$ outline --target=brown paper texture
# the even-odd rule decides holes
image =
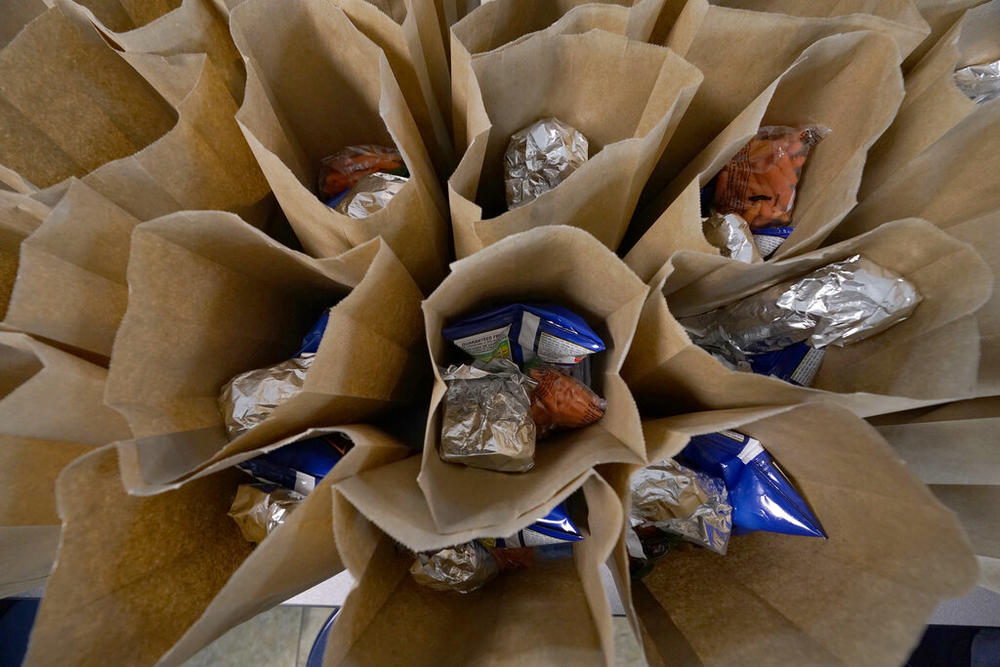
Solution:
[[[973,586],[977,565],[954,515],[937,501],[873,428],[834,405],[809,405],[771,415],[746,410],[686,415],[645,423],[651,460],[676,454],[690,436],[731,427],[759,439],[802,493],[830,537],[825,540],[761,533],[732,538],[725,557],[696,547],[682,547],[668,554],[643,581],[633,600],[643,626],[650,631],[671,625],[685,651],[674,650],[678,656],[694,656],[694,664],[723,665],[738,663],[769,665],[810,664],[887,665],[903,662],[923,633],[928,617],[943,599],[960,596]],[[656,654],[656,635],[650,662],[676,663],[675,654]]]
[[[107,365],[117,328],[125,311],[128,298],[126,271],[132,230],[140,221],[76,179],[72,179],[68,192],[36,230],[21,244],[18,277],[3,325],[47,339],[76,352],[90,353]]]
[[[53,562],[59,535],[59,519],[56,513],[54,491],[56,478],[63,466],[92,448],[129,436],[128,426],[121,417],[103,404],[106,370],[21,334],[0,333],[0,362],[2,382],[0,389],[0,486],[5,490],[0,499],[0,594],[4,597],[43,585]]]
[[[381,486],[374,477],[356,485],[352,479],[334,488],[334,535],[345,563],[357,581],[328,638],[324,664],[394,664],[435,665],[444,662],[458,664],[613,664],[613,634],[609,607],[598,572],[616,543],[623,518],[620,502],[607,484],[591,472],[561,492],[560,500],[581,487],[588,507],[588,526],[584,540],[574,545],[574,558],[539,562],[528,569],[504,573],[480,590],[466,595],[428,590],[415,582],[408,571],[414,556],[393,542],[420,549],[436,549],[476,537],[499,536],[480,530],[447,536],[436,534],[428,509],[411,474],[408,484]],[[390,494],[397,503],[376,502],[380,516],[395,529],[387,535],[367,520],[367,505],[357,504],[346,487]],[[544,512],[520,522],[519,529],[541,516]],[[383,469],[408,463],[408,459]]]
[[[281,206],[307,253],[320,257],[336,256],[381,235],[427,294],[441,278],[450,255],[443,196],[417,128],[392,73],[386,54],[354,27],[343,11],[325,0],[249,0],[231,12],[232,33],[248,67],[247,93],[237,118]],[[320,160],[344,147],[368,143],[394,145],[400,150],[412,176],[386,208],[362,220],[352,219],[327,207],[316,194]]]
[[[8,191],[0,191],[0,315],[6,315],[19,266],[20,244],[39,226],[50,210],[48,206],[27,195]]]
[[[645,233],[628,255],[628,263],[647,280],[676,249],[702,250],[700,240],[696,246],[675,246],[678,209],[667,213],[672,203],[696,182],[699,188],[707,184],[763,125],[822,125],[833,131],[809,153],[797,191],[792,218],[795,230],[775,254],[774,259],[789,257],[816,248],[855,204],[867,150],[890,124],[904,94],[894,42],[882,33],[858,31],[824,38],[805,48],[794,64],[781,74],[699,153],[633,222],[632,236]],[[689,238],[701,223],[700,208],[685,208],[683,225]],[[683,119],[712,117],[713,111],[690,109]],[[676,155],[672,141],[665,154],[673,159]],[[676,138],[691,138],[678,130]],[[686,197],[698,196],[693,190]],[[855,112],[863,106],[865,114]]]
[[[568,224],[587,230],[612,250],[620,243],[646,178],[670,138],[701,78],[696,70],[668,50],[634,41],[598,29],[581,35],[537,34],[478,57],[471,63],[478,94],[470,97],[469,146],[449,184],[452,223],[457,255],[462,258],[511,234],[545,225]],[[503,156],[512,134],[550,115],[576,128],[588,139],[591,158],[557,187],[525,205],[506,212],[503,178]]]
[[[547,226],[506,238],[486,250],[453,263],[448,277],[423,304],[426,334],[435,376],[419,481],[439,532],[450,533],[508,521],[540,506],[569,484],[586,474],[593,465],[611,461],[641,462],[645,454],[636,406],[619,373],[648,289],[616,256],[583,230],[561,226]],[[607,350],[592,357],[593,389],[609,403],[604,419],[586,428],[557,434],[537,444],[534,468],[525,473],[508,474],[442,462],[438,454],[441,402],[447,386],[440,378],[438,367],[466,357],[439,333],[446,323],[494,305],[519,301],[540,301],[560,304],[582,316],[603,339]]]
[[[922,17],[930,26],[931,32],[913,51],[903,63],[904,72],[912,69],[927,52],[936,45],[941,38],[963,14],[968,9],[982,4],[987,0],[915,0],[915,5]]]
[[[46,10],[47,6],[43,0],[7,0],[0,9],[0,48],[6,46],[17,34],[22,28]]]
[[[1000,118],[1000,105],[986,104],[962,120],[925,151],[905,165],[860,203],[831,234],[830,241],[835,242],[877,227],[886,221],[909,216],[919,217],[934,223],[954,237],[975,247],[989,265],[994,276],[1000,272],[1000,236],[996,231],[1000,222],[1000,191],[987,175],[996,173],[1000,166],[1000,135],[996,131]],[[994,295],[978,315],[982,347],[977,394],[982,396],[1000,394],[1000,296]]]
[[[334,425],[359,421],[413,398],[427,374],[421,342],[420,291],[387,246],[377,239],[338,258],[316,260],[282,246],[228,213],[186,211],[138,226],[133,234],[128,273],[129,304],[113,348],[106,400],[129,420],[137,440],[122,445],[122,473],[128,490],[150,493],[212,462],[274,442],[316,424]],[[301,392],[277,409],[266,422],[228,443],[216,398],[222,385],[236,374],[291,358],[303,337],[327,307],[334,306],[322,342]]]
[[[660,414],[743,406],[790,404],[820,400],[833,401],[864,417],[967,396],[975,389],[979,358],[975,315],[991,295],[992,281],[989,267],[972,247],[951,237],[922,220],[904,220],[886,224],[871,233],[790,259],[753,265],[693,252],[678,252],[654,280],[653,286],[665,283],[661,289],[650,293],[622,373],[640,404]],[[675,318],[701,313],[858,253],[912,282],[924,299],[912,316],[874,337],[842,347],[829,346],[812,388],[798,387],[775,378],[729,370],[690,340]]]
[[[93,12],[98,20],[114,31],[122,32],[138,28],[158,19],[182,5],[182,0],[80,0],[79,4],[87,8]]]
[[[954,85],[954,73],[958,68],[1000,60],[1000,46],[997,42],[997,35],[1000,30],[1000,1],[994,0],[966,12],[923,59],[907,75],[905,81],[906,95],[895,119],[869,153],[858,198],[864,199],[889,177],[925,150],[956,124],[977,109],[977,105]]]
[[[236,212],[252,223],[260,223],[270,207],[267,185],[234,120],[236,106],[221,77],[206,56],[199,54],[163,56],[135,53],[117,54],[76,7],[54,8],[39,16],[0,52],[0,76],[5,83],[0,102],[0,129],[8,138],[0,149],[0,161],[36,187],[45,188],[74,175],[139,219],[148,219],[183,209],[221,209]]]
[[[227,514],[237,486],[251,478],[230,468],[151,497],[129,496],[122,487],[115,447],[103,448],[78,460],[59,478],[58,501],[65,528],[57,565],[37,618],[26,665],[104,662],[119,664],[179,664],[227,630],[266,609],[330,577],[343,569],[333,538],[330,486],[360,471],[406,455],[408,451],[369,426],[348,426],[335,429],[313,429],[309,434],[335,431],[345,433],[354,443],[354,447],[281,526],[256,547],[244,540],[234,521]]]

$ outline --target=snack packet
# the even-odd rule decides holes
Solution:
[[[976,104],[983,104],[1000,96],[1000,60],[961,68],[955,71],[954,76],[955,84],[962,93]]]
[[[508,209],[513,209],[527,204],[545,192],[554,188],[587,161],[589,148],[587,138],[574,128],[555,118],[551,117],[537,121],[512,135],[504,157],[505,190]]]
[[[817,349],[805,342],[799,342],[781,350],[748,356],[751,371],[758,374],[776,377],[800,386],[807,387],[811,386],[825,353],[825,348]]]
[[[562,428],[581,428],[597,422],[603,417],[607,407],[607,401],[600,397],[583,383],[551,366],[541,366],[529,370],[528,376],[537,383],[531,397],[531,412],[536,428],[536,439],[541,439]]]
[[[747,263],[751,263],[761,259],[753,240],[749,226],[738,214],[730,213],[723,215],[715,213],[709,216],[703,223],[703,232],[707,241],[721,251],[723,256]]]
[[[304,500],[304,496],[291,490],[271,485],[261,484],[240,484],[228,514],[237,523],[243,535],[248,541],[256,543],[262,542],[270,533],[283,523],[288,514]]]
[[[322,160],[320,169],[318,188],[320,197],[330,208],[336,205],[336,197],[349,190],[364,177],[375,172],[380,172],[402,176],[410,176],[401,155],[395,148],[371,144],[348,146]]]
[[[831,130],[813,125],[800,128],[780,126],[760,127],[757,134],[719,173],[716,182],[714,209],[720,213],[737,213],[754,229],[772,226],[789,226],[797,188],[806,159],[812,147],[819,143]]]
[[[766,227],[758,229],[752,231],[752,237],[755,245],[760,255],[764,260],[768,259],[775,253],[795,229],[792,227]]]
[[[261,482],[278,486],[295,491],[307,496],[352,447],[352,443],[343,435],[335,434],[312,438],[292,443],[237,464],[237,467],[248,473]]]
[[[363,219],[385,208],[389,203],[408,181],[408,177],[388,173],[376,172],[363,177],[350,190],[337,200],[334,209],[343,214],[355,219]]]

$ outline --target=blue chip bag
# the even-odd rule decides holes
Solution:
[[[780,350],[749,356],[748,360],[754,373],[771,376],[805,387],[811,386],[825,353],[825,348],[818,349],[813,347],[806,342],[800,342]]]
[[[722,478],[728,491],[732,512],[733,534],[737,535],[760,531],[802,536],[827,537],[822,527],[806,503],[758,440],[733,431],[724,431],[705,435],[692,437],[689,443],[675,459],[692,469]]]
[[[314,354],[318,352],[318,348],[327,327],[330,315],[331,309],[327,308],[303,339],[300,347],[294,356],[299,357],[305,354]]]
[[[303,495],[309,494],[350,449],[351,444],[340,436],[333,435],[312,438],[293,443],[237,464],[238,467],[264,483],[275,485],[298,492]]]
[[[536,547],[581,541],[584,537],[569,516],[564,503],[560,503],[547,515],[514,535],[504,538],[495,538],[489,546],[494,546],[501,548]]]
[[[485,311],[454,323],[442,329],[442,335],[471,356],[486,361],[497,357],[511,359],[520,366],[536,361],[564,366],[573,366],[594,353],[605,350],[604,342],[582,318],[567,309],[551,304],[528,304],[516,303]]]
[[[764,227],[766,228],[752,229],[753,239],[761,255],[765,260],[770,258],[790,235],[794,231],[794,227]]]

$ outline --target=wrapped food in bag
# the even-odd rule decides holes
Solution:
[[[770,254],[757,251],[759,246],[746,221],[739,215],[735,213],[713,214],[703,221],[702,228],[706,240],[715,247],[719,249],[724,256],[744,262],[749,263],[760,260],[762,255]]]
[[[607,408],[607,401],[599,396],[583,383],[555,368],[542,366],[530,369],[527,375],[538,384],[531,395],[531,413],[537,432],[537,438],[541,439],[561,428],[581,428],[597,422],[602,418]]]
[[[243,484],[238,487],[236,496],[228,513],[238,525],[245,539],[250,542],[260,543],[278,527],[284,523],[287,515],[303,501],[304,496],[294,491],[280,487],[260,484]]]
[[[1000,60],[966,67],[954,71],[954,81],[958,89],[976,104],[984,104],[1000,96]]]
[[[536,122],[512,135],[504,156],[504,177],[507,207],[512,209],[522,206],[555,187],[568,177],[588,159],[588,140],[577,130],[553,116]]]
[[[409,175],[401,154],[395,148],[371,144],[348,146],[333,154],[322,159],[319,174],[319,190],[320,198],[329,205],[332,199],[351,189],[365,177],[375,173],[386,173],[401,176]]]
[[[339,199],[334,207],[337,211],[355,219],[363,219],[385,208],[409,180],[406,176],[395,175],[390,173],[377,172],[368,175],[358,181],[356,185]]]

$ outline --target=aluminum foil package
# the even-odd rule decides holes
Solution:
[[[308,495],[352,447],[352,443],[340,433],[303,440],[292,443],[237,464],[237,467],[251,475],[261,482],[293,490],[303,495]]]
[[[556,187],[588,159],[588,141],[579,131],[557,119],[549,117],[536,122],[512,135],[504,157],[505,190],[508,209],[513,209],[527,204],[542,194]]]
[[[959,90],[976,104],[981,104],[1000,97],[1000,60],[987,63],[969,66],[956,70],[954,74],[954,81]]]
[[[655,528],[673,534],[722,554],[725,554],[732,527],[732,511],[725,485],[721,479],[686,468],[672,459],[667,459],[642,468],[633,475],[631,483],[631,502],[630,523],[633,529]]]
[[[858,254],[843,261],[828,265],[796,280],[782,283],[710,312],[680,320],[693,341],[735,368],[747,365],[747,356],[783,349],[806,340],[815,348],[856,342],[877,334],[905,319],[913,312],[922,299],[913,284],[895,273],[879,266]]]
[[[335,210],[349,217],[357,219],[363,219],[385,208],[408,181],[407,177],[387,173],[377,172],[367,175],[360,180],[335,204]]]
[[[435,590],[468,593],[477,590],[496,577],[499,573],[500,569],[490,550],[478,541],[473,541],[429,553],[418,553],[410,571],[414,579],[419,583]]]
[[[761,259],[753,240],[749,226],[737,213],[713,214],[703,221],[703,233],[708,242],[720,250],[723,256],[747,263],[751,263]]]
[[[229,513],[239,527],[243,535],[248,541],[256,543],[262,542],[269,534],[285,521],[288,514],[304,499],[303,495],[284,488],[260,484],[242,484],[238,488]]]
[[[798,536],[827,537],[821,525],[803,498],[757,439],[734,431],[725,431],[693,437],[676,459],[694,470],[720,478],[724,481],[732,509],[733,535],[764,531]]]
[[[277,407],[301,391],[308,371],[316,354],[305,354],[268,367],[252,370],[235,376],[221,389],[219,403],[224,419],[227,434],[231,439],[240,436],[269,417]]]
[[[525,472],[533,467],[536,436],[536,428],[531,416],[531,395],[535,383],[520,371],[514,363],[505,359],[495,359],[490,362],[452,366],[442,371],[441,376],[448,385],[443,404],[441,440],[439,453],[443,461],[503,472]]]
[[[582,382],[552,366],[539,366],[528,371],[529,377],[538,383],[531,396],[531,410],[537,433],[537,438],[541,439],[561,429],[576,429],[585,427],[602,419],[607,408],[607,401],[599,396]]]
[[[318,189],[320,198],[330,207],[336,206],[336,198],[349,190],[364,177],[375,172],[380,172],[408,176],[407,168],[399,151],[392,147],[369,144],[348,146],[322,160],[320,167]]]

